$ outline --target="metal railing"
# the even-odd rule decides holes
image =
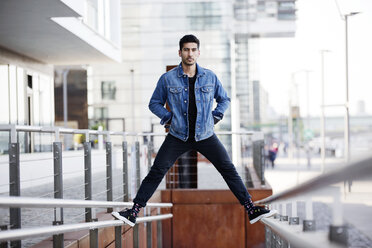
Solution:
[[[9,147],[8,162],[1,155],[0,166],[9,164],[9,196],[19,197],[23,191],[22,185],[36,183],[42,184],[47,178],[52,184],[49,188],[54,189],[36,196],[32,191],[29,195],[39,197],[48,197],[47,202],[40,200],[46,204],[55,204],[67,196],[71,198],[85,199],[82,203],[77,200],[63,200],[63,205],[49,205],[54,208],[53,214],[54,218],[53,223],[56,227],[69,225],[68,220],[74,223],[80,218],[85,216],[85,221],[90,223],[96,221],[94,208],[107,208],[106,212],[112,212],[115,206],[124,206],[136,192],[140,185],[141,180],[150,169],[154,155],[162,142],[166,133],[136,133],[72,129],[56,127],[45,127],[14,125],[0,125],[0,131],[9,132]],[[248,167],[259,169],[259,177],[263,178],[263,167],[257,166],[252,156],[254,140],[263,140],[263,133],[251,132],[215,132],[222,139],[226,139],[227,149],[236,165],[240,167],[239,173],[248,186],[253,187]],[[31,154],[23,154],[21,159],[19,132],[49,134],[54,135],[54,141],[51,147],[51,153],[42,153],[34,158]],[[33,208],[30,199],[23,197],[13,201],[24,201],[24,206],[9,205],[9,223],[0,223],[0,227],[6,229],[20,229],[22,225],[27,226],[24,222],[28,220],[31,222],[43,217],[44,213],[32,212],[31,217],[21,218],[21,208]],[[85,135],[81,151],[67,152],[62,135],[81,134]],[[34,164],[39,161],[37,169],[45,171],[43,175],[34,176],[27,179],[21,177],[21,169],[23,176],[28,173],[33,174],[32,167],[25,164]],[[92,137],[100,139],[101,144],[105,143],[104,150],[97,150],[92,147]],[[63,234],[54,234],[53,239],[56,247],[63,245]],[[73,203],[82,207],[84,201],[85,212],[77,214],[77,209],[67,206]],[[134,227],[133,243],[138,243],[138,228]],[[170,171],[171,178],[180,178],[179,171]],[[78,178],[79,176],[84,180],[72,183],[65,178]],[[175,188],[180,181],[170,180],[171,188]],[[11,246],[20,247],[21,241],[12,241]],[[93,199],[101,201],[98,205],[93,206]],[[147,233],[151,233],[151,225],[147,225]],[[56,201],[52,202],[50,197],[54,197]],[[72,168],[67,167],[73,162]],[[118,199],[124,201],[119,204]],[[98,160],[101,165],[96,165]],[[83,195],[78,195],[79,191]],[[101,200],[106,200],[107,204]],[[128,140],[132,141],[131,145]]]
[[[362,188],[366,196],[372,196],[372,157],[367,157],[349,163],[337,169],[321,175],[297,186],[266,198],[255,202],[257,204],[263,204],[267,205],[272,209],[280,211],[273,219],[262,219],[263,224],[266,226],[266,247],[344,247],[349,245],[355,247],[348,238],[348,231],[353,227],[351,223],[346,223],[344,219],[343,210],[348,205],[344,202],[350,199],[353,205],[358,204],[357,199],[361,198],[363,204],[364,198],[360,196],[360,192],[354,193],[359,195],[353,198],[351,193],[346,189],[346,182],[360,182],[360,185],[364,185]],[[371,216],[372,209],[366,208],[367,213],[351,211],[346,212],[351,219],[355,216],[362,215]],[[360,247],[371,247],[372,241],[367,241],[367,246],[357,246]],[[299,206],[305,210],[300,218]],[[358,226],[354,228],[358,232]],[[302,227],[300,224],[302,219]]]
[[[54,199],[23,197],[0,197],[0,207],[23,208],[99,208],[97,207],[114,208],[131,207],[134,203],[126,202],[116,202],[102,201],[80,200]],[[31,228],[10,230],[0,232],[0,242],[18,240],[41,235],[53,235],[70,232],[89,229],[90,230],[111,226],[120,227],[125,224],[119,220],[112,220],[110,221],[99,221],[83,223],[72,224],[53,226],[35,227]],[[161,215],[140,217],[137,219],[137,223],[141,223],[155,221],[159,221],[165,219],[172,218],[172,214],[160,214]],[[157,208],[159,214],[160,212],[160,208],[168,208],[172,207],[172,203],[148,203],[145,209],[145,214],[148,214],[147,208]],[[117,247],[121,247],[121,238],[114,241],[116,246]],[[98,236],[94,235],[92,242],[94,244],[98,243]],[[158,232],[158,238],[160,239]]]
[[[9,148],[8,161],[4,162],[9,165],[9,196],[15,196],[19,197],[21,194],[21,184],[26,184],[37,180],[41,181],[48,178],[53,178],[53,187],[53,191],[41,196],[57,198],[55,200],[64,198],[64,194],[68,191],[81,191],[85,194],[77,197],[82,198],[87,201],[75,203],[75,208],[71,209],[75,212],[80,206],[86,210],[82,213],[69,219],[75,223],[80,217],[85,216],[85,225],[79,224],[67,224],[65,219],[68,215],[66,202],[63,203],[61,207],[54,208],[54,218],[52,230],[59,234],[53,234],[53,243],[54,247],[63,247],[63,243],[64,237],[59,230],[71,230],[65,227],[68,225],[72,228],[79,226],[79,228],[100,225],[99,223],[92,223],[97,221],[94,210],[91,206],[93,198],[101,199],[105,196],[106,201],[111,203],[103,203],[97,204],[101,207],[107,207],[107,212],[112,212],[114,206],[126,206],[121,203],[113,204],[115,200],[121,199],[125,202],[129,202],[130,184],[129,172],[135,170],[136,184],[132,193],[133,195],[138,188],[140,181],[140,166],[139,137],[150,136],[155,136],[159,134],[130,133],[88,130],[78,130],[55,127],[44,127],[9,125],[0,125],[0,131],[9,131]],[[26,171],[25,167],[21,167],[20,153],[19,132],[40,133],[49,133],[54,134],[54,141],[52,145],[52,156],[45,157],[45,170],[50,171],[42,176],[35,177],[25,180],[21,180],[21,169]],[[63,153],[68,153],[68,151],[64,151],[60,136],[64,134],[85,134],[85,140],[83,147],[83,151],[80,151],[82,160],[78,161],[80,165],[74,164],[72,170],[68,171],[64,171],[67,165],[62,163],[67,159],[79,156],[63,156]],[[19,234],[23,232],[22,225],[21,210],[21,206],[9,205],[9,224],[1,223],[1,229],[15,229],[7,231],[1,231],[1,235],[6,235],[14,233],[18,240],[11,238],[11,247],[21,247],[21,243]],[[104,136],[105,140],[105,158],[103,162],[105,165],[104,169],[105,175],[99,175],[100,178],[95,180],[93,153],[90,140],[91,135],[96,136]],[[122,162],[120,166],[116,165],[117,168],[113,174],[113,169],[115,165],[113,159],[113,145],[111,141],[112,136],[122,136],[121,148]],[[82,177],[84,181],[68,187],[64,187],[68,181],[64,180],[64,176],[72,176],[75,174]],[[135,137],[135,144],[136,150],[130,154],[135,163],[128,162],[129,153],[126,139],[129,137]],[[90,230],[91,242],[97,245],[98,232]],[[45,210],[41,214],[34,211],[31,219],[35,220],[42,219]],[[134,227],[135,232],[133,236],[133,242],[138,244],[138,227]],[[36,234],[39,231],[33,227],[27,231],[27,237],[32,233]],[[31,208],[30,199],[27,199],[27,204],[22,208]],[[147,225],[147,233],[151,233],[151,225]],[[99,193],[94,193],[96,186],[100,187]],[[158,225],[159,234],[161,235],[161,222]],[[147,218],[138,221],[149,221],[154,218]],[[115,191],[120,194],[119,197],[114,198]],[[16,201],[25,201],[27,198],[20,198]],[[46,199],[39,202],[49,201],[52,199]],[[116,187],[113,181],[118,181]],[[135,169],[131,168],[131,165],[135,165]],[[4,215],[1,222],[5,222]],[[41,168],[32,168],[36,171]],[[145,214],[150,215],[146,209]],[[13,204],[16,200],[12,198]],[[118,222],[114,222],[118,227]],[[151,244],[151,239],[147,242]],[[68,200],[69,203],[74,200]],[[24,159],[26,163],[28,159]],[[83,187],[82,191],[79,187]],[[161,238],[157,239],[161,242]],[[104,189],[101,188],[105,185]]]

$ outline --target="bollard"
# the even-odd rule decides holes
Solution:
[[[122,143],[123,155],[123,200],[124,202],[128,202],[129,200],[129,192],[128,187],[129,183],[128,172],[128,150],[127,141],[123,141]]]
[[[91,144],[89,141],[89,135],[87,132],[86,136],[87,140],[83,143],[84,149],[84,173],[85,193],[85,200],[92,200],[92,178],[91,157]],[[85,221],[89,223],[92,219],[92,212],[91,208],[85,208]]]
[[[15,127],[12,125],[11,139],[11,143],[9,145],[9,196],[20,196],[20,157],[19,144],[17,141],[17,136],[15,131]],[[21,228],[21,208],[10,208],[10,229],[16,229]],[[21,239],[16,241],[11,241],[10,244],[11,247],[22,247]]]
[[[313,210],[312,201],[310,197],[306,199],[306,218],[303,222],[303,231],[315,231],[316,229],[316,224],[314,219],[313,218]]]
[[[53,143],[54,168],[54,198],[58,199],[62,199],[63,197],[63,183],[62,160],[62,143],[57,141]],[[62,225],[63,223],[63,208],[55,208],[54,211],[54,218],[53,225]],[[57,248],[64,247],[64,234],[60,234],[56,235],[53,235],[53,247],[59,247]],[[56,134],[56,140],[59,140],[59,132],[57,129]]]
[[[108,141],[106,143],[106,183],[107,197],[107,201],[113,201],[113,191],[112,172],[112,143]],[[113,210],[113,208],[107,208],[107,213],[111,213]],[[109,141],[109,135],[108,133],[107,138]]]

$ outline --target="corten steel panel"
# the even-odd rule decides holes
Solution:
[[[237,204],[190,204],[178,204],[173,206],[173,212],[174,216],[173,221],[173,247],[190,247],[195,248],[199,247],[203,248],[208,247],[219,248],[232,247],[236,248],[245,247],[245,225],[244,212],[243,207]]]
[[[237,204],[239,203],[231,191],[227,190],[208,190],[188,189],[178,189],[172,191],[172,202],[175,204],[208,204],[212,203],[216,204],[221,203],[225,204],[226,203],[232,203]]]
[[[133,248],[133,229],[131,228],[127,230],[123,236],[122,234],[122,247],[129,248]]]
[[[174,189],[170,190],[162,191],[162,202],[171,202],[174,204],[172,210],[173,216],[172,220],[167,222],[168,226],[163,224],[163,240],[167,240],[163,247],[226,247],[246,247],[253,248],[264,247],[264,227],[262,223],[249,224],[249,219],[244,209],[240,204],[230,190],[208,190],[186,189]],[[265,198],[273,193],[270,188],[264,189],[254,189],[250,188],[248,190],[252,197],[253,201]]]
[[[104,228],[100,228],[98,232],[98,238],[99,236],[98,242],[98,246],[101,247],[106,247],[115,240],[115,231],[114,227],[108,227]]]

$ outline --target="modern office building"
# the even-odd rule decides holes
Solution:
[[[126,0],[122,0],[122,40],[123,62],[119,64],[93,65],[88,73],[88,92],[89,118],[96,121],[105,119],[109,121],[110,129],[132,131],[152,131],[161,130],[158,119],[148,110],[147,105],[158,79],[169,65],[177,65],[180,61],[178,55],[178,41],[185,34],[191,33],[200,38],[201,42],[199,63],[203,66],[213,70],[218,76],[231,97],[233,103],[218,128],[226,130],[238,129],[242,126],[246,127],[253,123],[253,81],[259,82],[259,75],[254,67],[257,57],[253,57],[256,47],[253,43],[261,37],[286,37],[294,35],[295,29],[295,0],[274,0],[196,1],[184,1],[166,0],[154,1],[146,0],[137,2]]]
[[[93,63],[121,61],[120,10],[120,0],[102,0],[98,1],[92,0],[79,1],[57,0],[5,0],[0,2],[0,88],[0,103],[1,109],[0,124],[37,125],[53,126],[55,121],[54,102],[54,65],[85,65]],[[20,138],[22,151],[43,150],[41,137],[23,135],[25,136]],[[0,132],[0,154],[7,151],[8,135]]]

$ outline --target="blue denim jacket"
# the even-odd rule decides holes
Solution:
[[[161,125],[166,124],[171,118],[170,134],[184,141],[188,140],[189,132],[188,118],[189,94],[189,89],[188,76],[184,73],[180,62],[177,67],[163,74],[160,78],[154,91],[149,104],[149,109],[157,116],[161,119]],[[222,119],[225,112],[229,105],[230,99],[216,75],[210,70],[203,68],[196,64],[197,68],[197,76],[195,84],[195,98],[197,110],[197,116],[195,130],[195,140],[198,141],[206,139],[213,135],[214,131],[214,116],[218,119]],[[212,111],[213,105],[213,99],[216,99],[217,104],[216,108]],[[167,101],[171,111],[170,113],[164,106]]]

